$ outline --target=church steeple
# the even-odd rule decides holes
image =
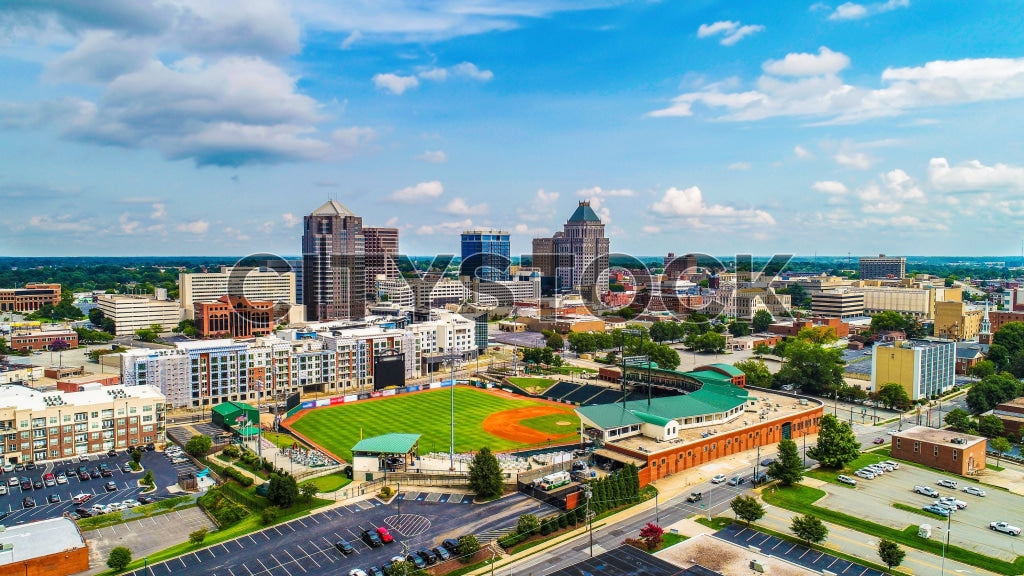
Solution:
[[[979,343],[984,344],[991,344],[991,326],[989,318],[989,303],[986,299],[985,309],[983,317],[980,324],[979,339]]]

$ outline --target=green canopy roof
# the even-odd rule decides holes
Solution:
[[[241,436],[246,437],[257,435],[259,434],[259,429],[255,426],[248,425],[237,430],[237,431]]]
[[[390,433],[383,435],[364,439],[357,443],[352,449],[352,453],[363,452],[368,453],[401,454],[408,453],[416,444],[420,438],[419,434]]]
[[[568,222],[596,222],[600,223],[600,219],[593,209],[591,207],[589,202],[580,202],[578,207],[569,219]]]
[[[721,370],[733,377],[739,376],[743,376],[744,374],[741,370],[732,365],[723,363],[715,363],[710,365],[710,366]]]

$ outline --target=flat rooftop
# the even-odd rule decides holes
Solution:
[[[679,445],[693,442],[718,435],[724,435],[760,423],[760,417],[763,412],[766,417],[764,421],[793,416],[814,410],[823,405],[819,400],[808,398],[806,406],[800,404],[796,398],[762,390],[748,388],[750,394],[744,413],[733,420],[722,424],[679,429],[678,439],[666,442],[658,442],[651,438],[643,436],[635,436],[608,443],[639,452],[655,453],[665,450],[673,449]],[[638,450],[641,446],[645,450]]]
[[[61,517],[8,527],[0,534],[0,544],[12,546],[11,550],[0,553],[0,567],[62,552],[87,546],[75,523],[69,518]]]
[[[56,390],[43,391],[22,385],[6,384],[0,387],[0,407],[22,410],[42,411],[57,406],[85,407],[91,405],[109,406],[115,399],[115,395],[124,394],[120,397],[136,398],[163,399],[164,397],[156,387],[147,385],[143,386],[126,386],[120,385],[98,386],[94,389],[76,392],[64,392]]]
[[[985,442],[986,438],[982,437],[966,434],[949,430],[937,429],[924,426],[915,426],[906,430],[893,434],[893,438],[903,438],[911,440],[922,441],[945,446],[963,448]]]

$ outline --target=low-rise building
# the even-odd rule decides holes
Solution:
[[[845,319],[864,315],[865,298],[862,292],[843,290],[812,293],[812,313],[816,316]]]
[[[65,342],[69,348],[76,348],[78,345],[78,335],[74,330],[62,329],[54,330],[22,331],[16,331],[9,336],[11,348],[22,351],[31,350],[31,351],[46,350],[50,349],[54,342],[61,341]]]
[[[815,317],[807,319],[796,319],[790,322],[781,322],[770,325],[767,332],[789,337],[795,336],[802,330],[806,328],[814,328],[823,327],[834,331],[836,337],[842,339],[850,335],[850,325],[838,318],[829,318]]]
[[[986,439],[983,437],[923,426],[915,426],[910,429],[893,434],[891,441],[891,454],[893,458],[917,463],[962,476],[973,475],[986,468]]]
[[[956,346],[956,361],[955,372],[959,375],[968,375],[973,367],[985,358],[985,351],[980,344],[969,342],[962,343],[958,342]]]
[[[70,517],[59,517],[4,527],[0,534],[3,545],[0,555],[0,576],[63,576],[83,572],[89,569],[89,551],[87,543],[77,524]]]
[[[15,312],[25,314],[35,312],[47,304],[54,306],[59,305],[61,294],[61,284],[51,284],[27,283],[24,288],[0,289],[0,312]]]
[[[105,317],[113,320],[116,327],[115,334],[119,336],[127,336],[134,335],[136,330],[149,328],[153,325],[159,325],[162,331],[169,331],[176,327],[182,318],[182,312],[177,302],[166,299],[166,290],[158,289],[153,297],[117,294],[108,294],[97,297],[97,306],[103,313]]]
[[[224,337],[245,338],[269,335],[274,327],[274,301],[256,301],[241,297],[224,295],[212,302],[198,302],[194,304],[196,329],[200,338],[220,338]]]
[[[961,301],[936,301],[935,306],[935,312],[933,334],[937,337],[955,340],[974,340],[978,338],[985,310],[979,307],[970,306]]]
[[[44,376],[44,367],[19,364],[0,364],[0,385],[13,384],[19,384],[30,385]]]
[[[992,410],[991,414],[996,416],[1002,421],[1005,435],[1007,437],[1019,438],[1024,425],[1024,397],[1019,397],[1000,404],[999,404]]]
[[[86,384],[84,390],[76,392],[42,391],[25,386],[11,385],[0,387],[0,454],[5,462],[15,463],[58,459],[163,441],[164,433],[164,396],[155,388],[148,386],[103,386],[99,384]]]
[[[912,400],[937,396],[951,389],[955,383],[956,347],[954,341],[935,339],[922,339],[918,340],[897,340],[892,342],[876,344],[873,349],[871,371],[871,388],[874,392],[886,384],[892,383],[900,384]]]

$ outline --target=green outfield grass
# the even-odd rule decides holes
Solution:
[[[419,445],[421,453],[448,450],[450,439],[450,389],[440,389],[383,399],[309,410],[290,427],[344,460],[351,461],[351,449],[359,440],[388,433],[412,433],[421,434]],[[518,448],[521,444],[490,435],[481,428],[483,420],[496,412],[531,406],[548,404],[526,399],[513,399],[495,395],[478,389],[459,386],[455,390],[455,450],[459,452],[476,451],[485,446],[496,452]],[[556,427],[575,432],[579,425],[578,417],[572,411],[550,421],[536,424],[538,430],[549,433],[558,419],[572,422],[572,426]]]
[[[521,424],[534,429],[555,435],[569,434],[578,431],[579,427],[579,419],[573,414],[552,414],[548,415],[525,419],[520,421]],[[557,422],[567,422],[570,424],[558,425]]]
[[[557,381],[549,378],[529,377],[509,377],[508,381],[513,384],[529,392],[530,392],[529,388],[536,388],[538,393],[546,390],[555,384]]]

